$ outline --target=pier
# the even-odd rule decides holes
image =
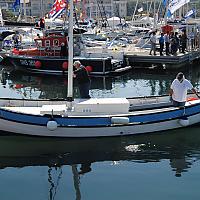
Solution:
[[[158,64],[165,65],[172,68],[172,67],[175,68],[181,67],[181,66],[194,61],[200,59],[200,49],[196,49],[196,50],[191,51],[184,53],[186,54],[181,53],[177,53],[177,55],[173,55],[165,56],[167,55],[160,56],[159,52],[157,52],[157,55],[149,55],[149,51],[147,50],[141,50],[135,51],[137,50],[131,51],[130,50],[124,53],[124,59],[126,63],[126,65],[134,66],[148,67],[152,65],[153,64]]]

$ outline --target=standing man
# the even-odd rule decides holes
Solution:
[[[159,39],[160,51],[160,56],[163,56],[164,42],[164,33],[161,33],[161,35]]]
[[[151,45],[151,49],[149,55],[153,55],[151,54],[153,50],[154,55],[156,55],[156,32],[153,32],[150,38]]]
[[[172,97],[173,105],[178,107],[186,105],[185,104],[187,95],[187,91],[190,90],[195,94],[196,94],[198,98],[200,98],[199,97],[196,90],[194,88],[192,84],[186,79],[185,78],[183,73],[181,72],[179,72],[176,77],[176,78],[172,83],[170,88],[169,95]]]
[[[181,41],[182,53],[185,53],[186,47],[187,49],[187,38],[188,40],[187,36],[186,31],[185,29],[182,33],[181,37]]]
[[[90,79],[88,73],[88,72],[84,66],[82,65],[81,65],[80,61],[75,61],[74,64],[74,66],[76,70],[74,72],[74,78],[76,78],[78,83],[80,93],[80,97],[83,98],[87,99],[90,98],[89,92],[90,86]]]
[[[166,55],[169,55],[169,51],[170,41],[169,32],[168,32],[164,35],[165,45],[166,51]]]

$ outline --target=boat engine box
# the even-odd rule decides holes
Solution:
[[[99,99],[93,98],[86,100],[76,103],[75,103],[74,107],[74,111],[80,114],[81,113],[85,113],[83,114],[89,113],[94,114],[96,113],[101,114],[99,113],[106,114],[125,114],[129,112],[129,101],[125,98],[101,98]]]

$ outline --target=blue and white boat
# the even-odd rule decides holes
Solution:
[[[78,99],[71,102],[64,100],[26,100],[2,98],[0,100],[0,130],[13,133],[36,136],[61,137],[96,137],[115,136],[139,134],[175,129],[193,125],[200,122],[200,100],[190,96],[192,99],[186,103],[185,107],[173,107],[168,96],[158,97],[145,97],[128,99],[124,98],[114,98],[90,99],[86,100],[82,99]]]
[[[59,137],[72,137],[76,138],[87,137],[97,137],[116,136],[149,133],[158,131],[162,131],[190,126],[200,122],[200,100],[193,97],[191,97],[184,107],[174,107],[170,101],[168,96],[136,98],[103,98],[97,99],[93,98],[89,99],[73,99],[73,13],[70,11],[69,24],[69,39],[68,43],[69,48],[68,79],[68,96],[67,100],[26,100],[3,98],[0,99],[0,130],[3,131],[19,134],[36,136]],[[73,1],[71,0],[70,3],[70,10],[73,11]]]

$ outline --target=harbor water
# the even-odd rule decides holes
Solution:
[[[85,139],[59,139],[3,135],[0,138],[0,199],[5,200],[9,200],[18,199],[23,200],[27,199],[32,200],[62,200],[66,199],[75,200],[102,200],[113,199],[117,200],[126,199],[150,199],[158,200],[161,198],[164,200],[186,200],[190,199],[195,200],[199,199],[200,193],[199,189],[200,169],[200,124],[192,127],[182,128],[182,129],[135,136]],[[153,70],[132,70],[132,71],[118,77],[93,77],[91,87],[90,94],[92,98],[103,97],[125,97],[158,95],[167,94],[171,83],[179,71]],[[2,69],[0,89],[0,93],[1,97],[29,98],[38,99],[49,98],[67,98],[67,78],[64,76],[50,76],[32,75],[16,72],[6,72]],[[181,69],[196,88],[200,90],[200,70],[198,64]],[[74,93],[74,97],[79,97],[78,89],[75,82]]]

